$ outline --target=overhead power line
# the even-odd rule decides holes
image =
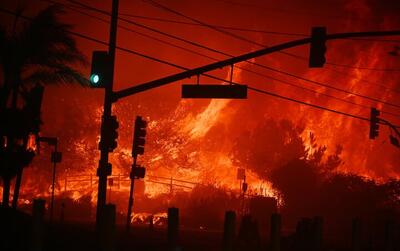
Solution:
[[[259,29],[253,29],[240,27],[228,26],[212,24],[212,26],[222,29],[237,31],[245,32],[258,33],[272,35],[282,36],[303,37],[307,37],[310,35],[305,33],[283,32],[275,31]],[[171,23],[185,25],[190,26],[207,27],[203,25],[198,23],[196,23],[162,18],[147,16],[137,15],[126,13],[120,13],[121,16],[124,16],[134,18],[147,20],[156,21],[164,23]],[[343,38],[346,40],[352,40],[372,42],[379,42],[396,43],[400,43],[400,40],[383,39],[361,38]]]
[[[303,37],[307,37],[310,35],[305,33],[285,32],[273,31],[269,30],[257,29],[253,29],[240,27],[228,26],[212,24],[212,26],[223,29],[237,31],[254,33],[258,33],[272,35],[282,36]],[[198,23],[196,23],[162,18],[147,16],[137,15],[126,13],[120,13],[121,16],[124,16],[134,18],[147,20],[156,21],[164,23],[171,23],[185,25],[190,26],[207,27],[203,25]],[[352,40],[372,42],[379,42],[396,43],[400,43],[400,40],[384,39],[360,38],[344,38],[344,40]]]
[[[305,34],[286,32],[282,32],[266,30],[255,29],[236,27],[230,26],[216,25],[212,25],[215,27],[228,30],[240,31],[244,32],[261,33],[272,35],[288,36],[301,37],[306,37],[310,35]],[[185,25],[192,26],[196,26],[205,27],[204,25],[196,23],[191,22],[187,22],[181,21],[162,18],[152,17],[146,16],[134,15],[127,13],[121,13],[120,15],[128,17],[143,19],[162,22],[167,23],[172,23]]]
[[[259,46],[263,48],[267,48],[268,46],[264,44],[259,43],[236,34],[224,30],[196,19],[179,12],[159,3],[153,0],[141,0],[150,4],[155,7],[174,14],[185,18],[197,23],[201,24],[209,28],[221,33],[235,38],[239,40],[253,44]],[[365,67],[361,67],[349,65],[328,62],[325,64],[329,64],[334,66],[341,67],[356,69],[365,70],[375,71],[400,72],[400,69],[382,69]],[[302,60],[308,61],[308,59],[302,56],[297,55],[290,53],[281,51],[279,53],[283,54]],[[73,0],[68,0],[71,1]]]
[[[298,11],[285,9],[275,8],[267,8],[263,6],[257,4],[247,3],[241,3],[232,1],[222,0],[216,0],[216,1],[228,3],[228,4],[241,6],[250,7],[258,9],[260,9],[272,12],[278,12],[287,13],[291,15],[295,15],[310,16],[319,16],[324,18],[337,19],[343,20],[346,19],[352,19],[359,20],[359,19],[352,16],[346,15],[348,16],[338,16],[326,15],[319,13],[307,11]],[[375,39],[355,38],[346,38],[344,39],[353,40],[368,41],[379,42],[400,43],[400,40]]]
[[[354,102],[334,96],[298,85],[292,83],[288,81],[283,80],[264,74],[247,69],[239,66],[234,66],[237,68],[244,71],[249,72],[262,77],[276,81],[282,84],[288,85],[305,91],[313,93],[343,102],[349,104],[361,107],[369,110],[370,106],[365,105]],[[179,46],[146,34],[141,33],[118,24],[118,27],[143,36],[157,41],[168,45],[174,47],[184,50],[189,52],[215,61],[219,61],[219,59],[194,51],[184,47]],[[104,19],[87,13],[76,9],[72,7],[68,6],[52,0],[41,0],[55,4],[60,4],[65,7],[84,15],[94,18],[105,23],[109,23],[109,21]],[[382,113],[392,116],[399,118],[400,114],[395,113],[386,111],[382,111]]]
[[[289,73],[267,66],[257,63],[249,61],[244,61],[250,64],[256,65],[260,67],[286,75],[317,85],[321,86],[348,94],[356,96],[362,98],[367,99],[374,102],[377,102],[395,107],[400,109],[400,105],[395,104],[388,102],[375,98],[360,94],[336,87],[331,86],[320,82],[309,79]],[[233,55],[220,51],[189,40],[181,38],[153,28],[147,26],[124,18],[118,18],[121,20],[139,27],[144,28],[157,33],[189,44],[200,48],[208,50],[212,52],[224,55],[230,57],[234,57]],[[107,11],[101,10],[73,0],[66,0],[69,2],[79,5],[83,7],[106,15],[111,15]]]
[[[292,15],[298,15],[310,17],[311,16],[317,16],[326,18],[339,19],[344,20],[342,19],[348,18],[355,19],[349,16],[344,16],[334,15],[336,16],[328,15],[324,15],[320,13],[305,11],[291,10],[287,9],[266,7],[262,5],[258,4],[241,2],[232,1],[224,0],[216,0],[214,1],[222,2],[227,4],[240,6],[253,8],[255,9],[267,11],[277,13],[275,12],[279,12],[286,13]]]
[[[330,112],[346,116],[351,118],[358,119],[364,121],[370,121],[370,119],[356,115],[329,108],[288,97],[278,94],[249,86],[247,88],[253,91],[282,99],[311,107]],[[150,56],[127,49],[126,48],[116,47],[117,49],[133,54],[143,57],[150,60],[184,70],[188,70],[190,69],[161,59],[159,59]],[[68,31],[67,29],[66,33],[67,32],[75,36],[89,40],[98,43],[105,45],[108,45],[108,43],[76,32]],[[226,80],[212,75],[206,74],[201,74],[207,77],[215,79],[223,82],[227,82],[238,85],[242,83],[235,82]],[[11,11],[0,7],[0,12],[1,12],[13,15],[17,15],[17,13]],[[22,15],[18,17],[28,20],[32,20],[33,19]],[[399,126],[395,126],[396,128]]]
[[[118,23],[118,27],[125,30],[138,35],[145,37],[176,48],[201,56],[206,57],[213,60],[214,58],[208,56],[195,51],[188,48],[184,47],[178,45],[158,38],[129,28]],[[110,23],[110,21],[105,19],[88,13],[80,10],[75,7],[70,6],[53,0],[38,0],[41,1],[48,2],[48,3],[60,5],[66,8],[81,14],[92,18],[108,24]]]
[[[130,24],[146,29],[165,36],[193,45],[216,53],[220,53],[227,56],[233,56],[226,53],[222,53],[222,52],[211,48],[192,41],[187,40],[170,34],[148,26],[120,17],[119,19]],[[85,8],[102,14],[110,16],[111,15],[109,12],[92,7],[74,0],[67,0],[67,1]],[[292,54],[289,54],[301,60],[307,60],[306,58]],[[248,63],[252,64],[256,64],[249,61],[245,61]],[[274,68],[269,67],[270,71]],[[335,72],[335,69],[331,69],[329,70],[334,70]],[[386,87],[386,89],[391,89]],[[280,52],[283,53],[287,53],[285,52]],[[257,65],[261,67],[263,66]],[[367,82],[369,81],[364,81]]]

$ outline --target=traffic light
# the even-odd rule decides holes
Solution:
[[[391,135],[390,136],[390,140],[391,144],[397,147],[400,147],[400,145],[399,140],[395,137]]]
[[[90,83],[91,87],[96,88],[105,88],[105,86],[111,83],[112,79],[112,61],[107,51],[94,51],[92,55],[92,61],[90,77]]]
[[[108,152],[112,152],[117,146],[117,142],[118,134],[117,130],[119,126],[116,116],[110,116],[109,118],[105,118],[104,120],[100,144],[100,148],[104,147],[106,148]]]
[[[380,115],[380,111],[375,108],[371,108],[370,119],[370,131],[369,138],[371,139],[375,139],[379,134],[379,120],[381,120],[377,117]]]
[[[326,27],[314,27],[312,28],[311,41],[310,47],[309,62],[309,67],[314,68],[318,68],[323,67],[326,61],[325,57],[326,49]]]
[[[97,170],[97,176],[99,176],[100,177],[105,175],[106,176],[110,176],[112,173],[112,165],[111,163],[107,163],[106,167],[105,165],[105,170],[104,168],[100,168],[100,166]]]
[[[130,178],[133,179],[137,179],[146,177],[145,176],[145,168],[141,166],[137,165],[136,166],[132,166],[132,170],[130,174]]]
[[[141,116],[137,116],[135,122],[134,136],[132,150],[132,155],[134,156],[141,155],[144,153],[144,149],[146,132],[147,122],[144,120],[143,120]]]

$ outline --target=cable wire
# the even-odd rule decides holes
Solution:
[[[239,40],[253,44],[259,46],[263,48],[267,48],[268,46],[264,44],[259,43],[236,34],[231,32],[225,31],[219,28],[196,19],[179,12],[159,3],[153,0],[143,0],[141,1],[146,2],[155,7],[185,18],[197,23],[201,24],[209,28],[221,33],[235,38]],[[361,67],[349,65],[340,64],[336,63],[326,62],[328,64],[338,67],[342,67],[355,69],[375,71],[396,72],[400,72],[400,69],[382,69],[365,67]],[[304,61],[308,61],[308,59],[302,56],[297,55],[290,53],[281,51],[277,53],[279,53],[287,55]],[[74,0],[67,0],[72,1]]]
[[[297,75],[280,70],[267,66],[257,63],[249,61],[244,61],[250,64],[256,65],[263,68],[299,79],[306,81],[313,84],[321,86],[348,94],[352,95],[372,101],[392,106],[400,109],[400,105],[395,104],[388,102],[375,98],[360,94],[336,87],[331,86],[317,81],[298,76]],[[195,42],[172,35],[167,33],[136,22],[129,20],[130,19],[118,18],[121,20],[129,23],[152,31],[165,36],[190,44],[197,47],[230,57],[234,57],[233,55],[211,48]],[[92,7],[74,0],[67,0],[67,1],[81,6],[88,9],[107,15],[111,15],[109,12]]]
[[[298,85],[289,82],[284,80],[278,79],[269,75],[264,74],[247,69],[239,66],[234,66],[237,68],[244,71],[252,73],[256,75],[276,81],[280,83],[294,87],[309,92],[313,93],[333,99],[346,103],[353,105],[359,106],[369,110],[370,108],[369,106],[357,103],[331,95],[311,89]],[[189,52],[215,61],[219,61],[219,59],[194,51],[184,47],[178,46],[174,44],[165,41],[146,34],[141,33],[123,26],[118,25],[118,27],[129,31],[146,37],[157,41]],[[63,6],[79,13],[96,19],[109,24],[109,21],[76,9],[69,6],[63,5]],[[382,113],[399,118],[400,114],[386,111],[381,111]],[[62,4],[52,0],[41,0],[48,2],[58,4]]]
[[[230,30],[246,32],[259,33],[273,35],[284,36],[303,37],[307,37],[310,35],[304,33],[284,32],[274,31],[268,30],[254,29],[239,27],[219,25],[213,24],[212,26],[223,29]],[[170,23],[186,25],[190,26],[194,26],[205,27],[204,25],[197,23],[181,21],[171,19],[155,17],[139,15],[136,15],[128,13],[119,13],[120,16],[123,16],[147,20],[156,21],[164,23]],[[400,43],[400,40],[377,39],[363,38],[344,38],[342,39],[351,40],[364,41],[377,42]],[[72,6],[78,6],[76,4]],[[48,1],[46,0],[40,0],[43,1]],[[60,5],[61,3],[56,2]]]
[[[249,86],[248,85],[248,89],[260,93],[279,98],[285,100],[308,106],[322,110],[328,111],[334,113],[364,121],[370,121],[370,119],[356,115],[340,111],[322,106],[295,99],[271,92]],[[153,61],[175,67],[184,70],[189,70],[189,68],[182,66],[160,59],[156,58],[136,52],[132,50],[120,47],[115,47],[118,49],[130,53],[146,58]],[[72,35],[89,40],[95,42],[105,45],[108,45],[108,43],[79,33],[65,30]],[[240,83],[235,82],[226,80],[215,76],[204,73],[203,75],[223,82],[227,82],[233,84],[239,85]],[[1,7],[0,8],[0,12],[7,13],[13,15],[17,14]],[[21,15],[19,17],[27,20],[31,20],[33,19],[25,16]]]

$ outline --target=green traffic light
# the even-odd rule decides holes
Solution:
[[[90,82],[97,85],[99,83],[100,79],[99,75],[95,74],[92,74],[90,77]]]

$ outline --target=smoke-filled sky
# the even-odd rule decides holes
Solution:
[[[343,146],[341,171],[353,172],[375,178],[400,177],[399,150],[389,143],[389,128],[381,128],[379,139],[372,141],[368,139],[369,127],[368,122],[362,121],[258,93],[250,92],[247,100],[236,101],[180,100],[180,87],[181,83],[194,83],[198,80],[194,77],[121,100],[113,108],[120,121],[118,156],[123,153],[127,162],[115,162],[129,169],[129,151],[131,146],[133,121],[136,115],[141,115],[150,121],[148,141],[161,148],[149,150],[144,158],[149,167],[161,159],[168,160],[153,166],[169,165],[178,169],[182,158],[208,161],[211,165],[232,166],[229,162],[231,147],[240,134],[247,132],[255,134],[259,124],[269,119],[278,121],[284,119],[305,128],[301,135],[306,142],[310,132],[314,134],[319,145],[325,145],[330,153],[334,152],[337,145]],[[200,25],[190,25],[193,21],[155,6],[148,1],[132,0],[120,0],[120,16],[159,31],[193,42],[189,44],[123,21],[118,22],[123,27],[118,30],[118,46],[189,68],[193,68],[214,62],[210,57],[221,60],[227,58],[226,54],[235,56],[260,49],[262,45],[269,46],[296,39],[309,34],[312,26],[326,26],[329,33],[381,30],[400,30],[400,1],[334,0],[321,1],[301,0],[282,1],[208,0],[200,1],[160,0],[156,2],[188,17],[213,25],[232,27],[249,30],[220,29],[249,40],[245,41]],[[398,79],[400,72],[386,69],[400,69],[400,57],[388,55],[400,44],[400,36],[378,38],[384,40],[397,40],[397,42],[361,40],[328,41],[327,64],[321,69],[308,69],[308,45],[284,51],[296,56],[278,53],[256,58],[251,61],[275,69],[271,70],[245,63],[236,65],[257,74],[235,68],[234,81],[295,99],[367,118],[371,106],[393,114],[400,114],[400,108],[359,97],[355,93],[381,100],[397,105],[400,92]],[[61,85],[46,87],[43,109],[43,135],[59,136],[64,156],[64,169],[73,170],[76,165],[81,169],[87,164],[96,164],[95,148],[98,134],[103,94],[103,90]],[[114,89],[118,90],[182,71],[117,49],[116,59]],[[109,33],[109,24],[93,17],[109,20],[109,16],[98,13],[66,0],[54,0],[65,5],[65,13],[59,18],[73,26],[73,31],[107,42]],[[0,6],[14,11],[18,5],[24,8],[24,15],[33,16],[52,2],[45,0],[3,1]],[[77,37],[76,42],[89,61],[93,50],[107,50],[106,46]],[[110,12],[111,1],[83,0],[78,2]],[[85,162],[73,154],[72,148],[78,148],[90,155],[91,161]],[[204,158],[207,154],[207,144],[211,144],[211,150],[227,157]],[[399,116],[383,113],[382,117],[396,124],[400,124]],[[211,73],[223,78],[228,77],[230,68],[225,68]],[[1,13],[0,18],[11,28],[14,17]],[[85,75],[89,75],[90,65],[78,66]],[[200,76],[200,83],[216,83],[211,79]],[[346,93],[322,86],[318,83],[346,90]],[[201,44],[214,50],[196,47],[193,43]],[[174,147],[173,154],[162,148]],[[247,164],[242,163],[246,168],[258,169]],[[195,173],[206,166],[198,165]],[[304,81],[304,77],[317,82]],[[299,77],[288,76],[286,72]]]

